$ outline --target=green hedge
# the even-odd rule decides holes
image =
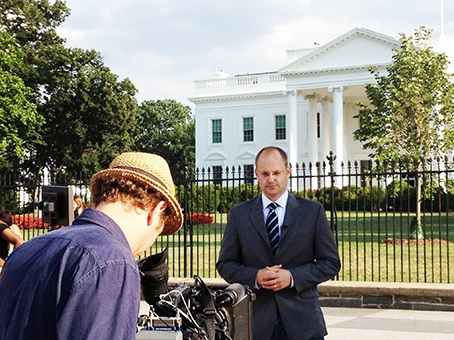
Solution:
[[[302,191],[291,191],[298,196],[318,201],[323,204],[325,210],[331,210],[332,206],[339,211],[391,211],[414,212],[416,205],[416,189],[404,181],[395,181],[385,186],[346,186],[342,188],[334,187],[326,187],[315,190],[310,189]],[[177,189],[177,194],[180,202],[184,202],[185,193],[189,199],[188,212],[211,213],[228,213],[231,208],[237,204],[257,196],[260,192],[258,185],[223,186],[215,184],[203,185],[191,184],[186,191],[181,184]],[[423,191],[423,208],[427,211],[445,211],[454,209],[454,181],[449,181],[445,188],[424,186]]]
[[[180,185],[177,189],[177,195],[180,202],[185,202],[184,198],[185,194],[189,198],[188,207],[189,212],[220,213],[228,213],[231,208],[237,204],[252,198],[258,195],[260,191],[258,185],[250,185],[242,184],[238,186],[234,186],[228,187],[215,184],[201,185],[192,184],[185,190],[184,186]]]

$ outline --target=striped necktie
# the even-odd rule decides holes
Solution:
[[[278,206],[276,203],[272,202],[266,207],[270,210],[269,211],[266,220],[266,224],[267,230],[269,237],[271,248],[274,254],[277,248],[277,247],[279,240],[279,234],[278,217],[275,210]]]

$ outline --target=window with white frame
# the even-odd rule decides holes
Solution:
[[[213,172],[212,176],[213,180],[213,184],[221,184],[222,180],[222,166],[213,166],[212,168]]]
[[[222,143],[222,120],[220,119],[213,119],[212,122],[212,143]]]
[[[276,115],[275,118],[275,136],[276,140],[285,140],[286,138],[286,116],[284,115]]]
[[[246,142],[250,142],[254,141],[254,122],[253,117],[244,117],[243,120],[243,141]]]
[[[252,164],[246,164],[243,166],[244,172],[244,183],[248,185],[252,185],[254,182],[254,165]]]

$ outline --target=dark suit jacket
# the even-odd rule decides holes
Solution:
[[[272,335],[277,308],[279,310],[286,332],[290,339],[301,340],[321,337],[327,334],[324,318],[319,303],[317,285],[334,277],[340,271],[340,262],[336,244],[322,205],[318,202],[297,197],[289,194],[280,240],[275,256],[273,256],[265,226],[261,196],[237,205],[230,211],[217,266],[218,273],[229,283],[239,283],[255,288],[257,271],[267,266],[282,264],[284,269],[290,270],[295,286],[286,288],[278,292],[262,289],[256,290],[256,299],[253,304],[253,332],[255,340],[266,340]]]

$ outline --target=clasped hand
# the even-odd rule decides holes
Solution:
[[[266,267],[258,271],[257,276],[257,284],[264,289],[272,290],[277,291],[281,290],[287,287],[291,284],[291,273],[287,270],[282,268],[282,265],[275,265],[271,267]]]

